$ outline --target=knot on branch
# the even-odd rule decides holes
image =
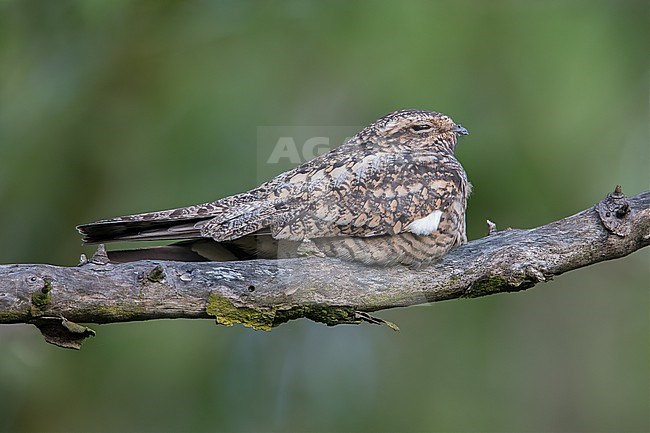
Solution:
[[[39,277],[33,276],[29,279],[29,283],[36,284],[42,281],[42,286],[32,293],[31,300],[30,314],[35,317],[42,315],[44,310],[50,305],[51,301],[52,279],[49,277]]]
[[[89,261],[91,263],[99,265],[104,265],[109,264],[110,261],[106,250],[104,244],[99,244],[97,249]],[[84,262],[85,257],[82,257],[80,261],[80,265],[83,265],[89,262]]]
[[[596,209],[603,225],[608,231],[622,237],[629,235],[632,227],[628,224],[632,215],[630,204],[626,196],[622,193],[621,186],[617,185],[614,192],[609,194],[600,202],[596,205]]]

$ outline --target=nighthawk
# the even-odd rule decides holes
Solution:
[[[436,260],[453,247],[466,243],[465,211],[471,188],[463,168],[453,155],[458,137],[469,133],[445,114],[420,110],[399,110],[375,121],[335,149],[281,174],[252,190],[207,203],[174,209],[107,219],[76,227],[86,243],[101,243],[114,241],[167,240],[180,241],[167,246],[121,251],[109,251],[109,258],[116,262],[146,259],[181,260],[232,260],[287,257],[315,254],[362,262],[369,265],[422,265]]]

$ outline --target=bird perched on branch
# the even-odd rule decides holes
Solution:
[[[445,114],[420,110],[399,110],[378,119],[337,148],[280,175],[250,191],[202,204],[175,209],[120,217],[77,226],[86,243],[144,240],[181,240],[168,246],[109,252],[109,259],[119,262],[147,259],[187,260],[227,260],[288,257],[310,254],[331,256],[372,265],[420,265],[432,262],[454,247],[466,243],[465,220],[466,203],[471,188],[463,168],[453,155],[458,137],[469,133]]]

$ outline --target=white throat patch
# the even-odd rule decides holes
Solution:
[[[436,231],[437,231],[440,222],[442,211],[436,209],[427,216],[423,218],[418,219],[409,224],[408,229],[411,233],[418,235],[429,235]]]

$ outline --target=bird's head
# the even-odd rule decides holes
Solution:
[[[420,110],[399,110],[386,115],[366,127],[357,135],[362,141],[375,143],[381,147],[385,147],[423,150],[427,149],[445,151],[453,154],[457,141],[457,137],[461,135],[467,135],[468,131],[460,125],[455,123],[449,116],[435,112]]]

